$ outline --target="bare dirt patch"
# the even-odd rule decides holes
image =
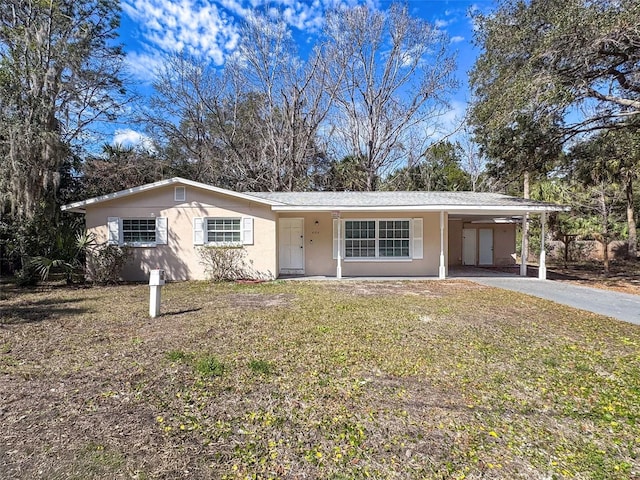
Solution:
[[[602,263],[588,262],[563,265],[547,265],[547,279],[579,285],[631,294],[640,295],[640,261],[636,262],[618,260],[611,262],[609,274],[605,273]],[[515,275],[519,275],[519,266],[515,266],[492,268],[490,269],[511,273]],[[538,277],[538,267],[530,265],[526,274],[531,277]]]
[[[431,280],[424,281],[420,280],[392,281],[368,281],[348,280],[350,281],[328,283],[328,288],[355,296],[372,296],[389,295],[430,297],[435,298],[449,295],[453,295],[459,292],[473,290],[488,288],[473,282],[454,280],[437,281]]]
[[[563,266],[554,266],[549,269],[549,278],[552,279],[590,287],[616,291],[631,294],[640,295],[640,262],[631,262],[617,261],[611,263],[609,274],[605,273],[601,264],[593,263],[588,263]]]
[[[295,295],[283,293],[279,294],[244,293],[232,293],[219,297],[219,301],[225,302],[229,306],[236,308],[264,308],[285,307],[290,306],[295,299]]]

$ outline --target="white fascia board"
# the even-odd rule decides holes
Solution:
[[[506,215],[520,215],[528,213],[537,213],[563,211],[570,211],[570,207],[559,205],[532,205],[528,206],[519,207],[509,206],[456,206],[443,209],[450,214],[468,214],[472,213]]]
[[[139,193],[174,184],[179,184],[193,187],[217,193],[258,203],[271,206],[282,205],[281,203],[263,199],[249,194],[240,193],[179,177],[171,178],[116,192],[65,205],[61,207],[61,211],[66,211],[80,213],[84,213],[87,206],[107,201],[121,198]]]
[[[281,205],[274,205],[271,210],[279,212],[331,212],[335,211],[346,212],[437,212],[444,211],[450,214],[472,213],[506,215],[520,215],[528,213],[537,213],[555,211],[569,211],[570,207],[560,206],[531,206],[516,208],[512,206],[476,206],[442,205],[388,206],[307,206]]]

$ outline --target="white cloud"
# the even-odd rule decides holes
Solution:
[[[132,51],[128,53],[126,57],[127,66],[128,70],[135,79],[145,84],[150,84],[154,80],[156,72],[158,72],[163,65],[163,56],[161,52],[157,51],[152,51],[148,53]]]
[[[477,13],[481,11],[481,9],[479,5],[474,3],[468,8],[470,13],[472,14]]]
[[[153,145],[151,139],[147,136],[141,133],[131,129],[115,130],[112,145],[120,145],[126,147],[134,147],[142,149],[146,151],[153,151]]]
[[[363,4],[362,0],[163,0],[122,0],[122,7],[125,14],[139,26],[141,36],[147,50],[157,49],[166,53],[184,50],[193,55],[206,58],[218,65],[223,64],[227,56],[237,48],[239,41],[239,20],[247,19],[257,11],[283,20],[290,26],[304,32],[316,32],[323,25],[326,10]],[[367,0],[363,2],[374,8],[378,8],[380,0]]]
[[[122,6],[124,13],[137,23],[147,44],[166,52],[172,52],[184,50],[191,54],[204,57],[219,65],[224,62],[225,51],[230,45],[231,49],[237,44],[238,34],[238,27],[228,13],[218,8],[215,3],[197,0],[124,0]]]
[[[450,38],[450,43],[459,43],[464,41],[466,39],[462,36],[454,36]]]

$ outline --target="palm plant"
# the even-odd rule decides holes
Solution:
[[[53,270],[61,270],[68,284],[73,282],[73,275],[79,271],[84,270],[85,262],[85,254],[96,245],[94,234],[84,230],[76,233],[72,242],[70,242],[68,236],[59,235],[56,241],[57,245],[58,258],[51,258],[43,256],[38,256],[31,258],[30,263],[43,281],[47,280]]]

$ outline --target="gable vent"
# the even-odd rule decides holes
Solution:
[[[174,192],[174,200],[178,202],[182,202],[186,200],[186,187],[182,186],[176,186]]]

